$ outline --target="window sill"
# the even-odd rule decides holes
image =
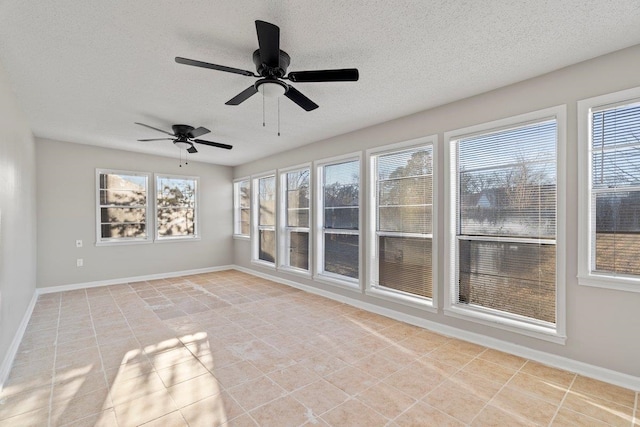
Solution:
[[[457,306],[452,306],[444,309],[445,315],[484,325],[501,329],[539,339],[559,344],[564,345],[566,340],[566,336],[561,334],[554,328],[524,322],[500,316],[469,308],[464,308]]]
[[[279,266],[278,269],[279,271],[284,273],[296,275],[305,278],[310,279],[312,278],[311,271],[296,268],[287,266]]]
[[[261,260],[254,260],[256,259],[250,261],[254,265],[262,267],[269,268],[275,270],[275,263],[265,261]]]
[[[129,245],[152,244],[153,240],[148,239],[150,240],[137,240],[105,241],[99,241],[95,243],[95,246],[116,246]]]
[[[195,241],[199,241],[202,239],[198,236],[195,237],[183,237],[167,238],[157,239],[156,238],[155,243],[165,243],[184,242]]]
[[[370,287],[365,290],[365,293],[369,296],[382,299],[407,306],[408,306],[435,313],[437,313],[437,309],[434,305],[433,300],[425,297],[414,296],[407,294],[390,290],[382,289],[379,287]]]
[[[248,235],[243,235],[235,234],[231,237],[233,237],[233,239],[239,240],[250,241],[250,236]]]
[[[631,292],[640,292],[640,278],[625,277],[605,275],[588,274],[590,275],[577,275],[579,285],[607,289]]]
[[[359,280],[350,278],[346,279],[342,278],[342,276],[335,275],[324,273],[313,275],[313,279],[319,282],[349,290],[354,291],[360,293],[361,291]]]

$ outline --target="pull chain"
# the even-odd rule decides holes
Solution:
[[[263,108],[263,127],[265,127],[265,98],[264,91],[262,92],[263,98],[262,106]]]
[[[277,98],[278,112],[278,136],[280,136],[280,101],[280,97]]]

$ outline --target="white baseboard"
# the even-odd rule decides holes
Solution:
[[[40,288],[35,289],[38,295],[65,291],[67,291],[113,285],[119,284],[153,280],[184,276],[207,273],[232,269],[235,267],[231,265],[225,266],[211,267],[173,272],[155,274],[122,278],[104,280],[56,286]]]
[[[2,392],[5,383],[8,378],[9,374],[23,337],[32,314],[37,300],[37,292],[34,291],[30,302],[24,314],[21,322],[15,334],[11,344],[0,366],[0,392]]]
[[[613,384],[636,391],[640,391],[640,377],[630,375],[545,352],[518,345],[505,341],[417,317],[338,294],[325,290],[301,284],[290,280],[284,279],[236,265],[232,267],[239,271],[286,285],[344,303],[375,313],[439,333],[512,354],[547,365]]]

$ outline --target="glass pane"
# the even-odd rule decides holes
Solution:
[[[432,176],[426,176],[424,177],[403,178],[378,182],[378,203],[381,205],[396,205],[419,204],[432,204]]]
[[[359,226],[359,207],[348,207],[324,208],[324,226],[328,229],[344,229],[357,230]]]
[[[458,302],[498,310],[548,322],[555,323],[555,262],[556,250],[555,245],[543,245],[523,243],[487,242],[460,240],[459,245],[459,273]]]
[[[432,227],[432,206],[403,206],[383,207],[379,207],[378,230],[383,231],[430,234]]]
[[[640,147],[635,146],[621,148],[614,150],[592,152],[592,180],[593,188],[598,189],[603,189],[621,187],[636,186],[640,186]],[[640,139],[640,132],[638,136]],[[637,143],[640,143],[638,139]]]
[[[275,202],[276,204],[275,189],[276,181],[274,176],[270,177],[262,178],[258,180],[258,186],[259,194],[258,192],[259,204],[259,219],[258,224],[265,226],[275,226]]]
[[[380,236],[379,241],[379,285],[385,287],[428,298],[432,298],[432,239]]]
[[[309,208],[309,177],[310,173],[309,169],[304,169],[304,170],[287,173],[287,208]]]
[[[247,208],[242,208],[240,212],[240,230],[241,234],[245,235],[249,235],[250,231],[250,210]]]
[[[276,247],[275,236],[275,232],[272,230],[259,230],[259,252],[258,259],[269,262],[275,262],[275,251]]]
[[[247,210],[250,206],[250,188],[249,181],[247,180],[245,181],[241,181],[239,185],[239,192],[240,190],[239,199],[239,204],[241,208],[247,208]]]
[[[617,145],[640,142],[640,103],[636,103],[621,106],[597,112],[592,115],[592,148],[594,151],[606,148],[611,148]]]
[[[127,223],[125,224],[101,224],[101,236],[103,239],[114,238],[146,238],[145,228],[145,224]]]
[[[100,174],[100,189],[108,189],[120,191],[125,190],[146,192],[147,182],[147,176],[138,176],[122,174]]]
[[[382,180],[406,177],[427,175],[432,174],[432,147],[424,147],[390,154],[380,155],[378,158],[378,180]]]
[[[146,203],[146,194],[145,190],[100,190],[100,204],[103,205],[128,206],[144,206]]]
[[[142,208],[101,208],[101,223],[123,223],[127,222],[140,223],[144,223],[146,216],[146,209]]]
[[[194,220],[194,209],[186,208],[159,208],[157,213],[158,215],[157,221],[158,235],[161,237],[166,237],[189,236],[194,235],[195,231]]]
[[[156,202],[158,207],[178,207],[195,208],[196,181],[192,179],[171,178],[163,177],[157,177],[157,198]]]
[[[301,209],[287,209],[287,226],[292,227],[298,227],[309,228],[309,208],[303,208]]]
[[[359,206],[359,161],[353,161],[344,163],[326,166],[324,168],[324,207]]]
[[[595,270],[605,272],[640,275],[640,191],[633,192],[621,192],[596,194],[595,261]]]
[[[359,239],[358,235],[347,235],[328,233],[324,233],[324,269],[325,271],[353,278],[358,278],[359,263]]]
[[[309,267],[309,233],[305,232],[289,232],[289,266],[299,268],[307,271]]]

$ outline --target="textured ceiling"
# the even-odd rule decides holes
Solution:
[[[135,140],[164,136],[133,124],[138,121],[167,130],[176,122],[212,129],[203,139],[235,145],[232,151],[200,146],[196,160],[225,165],[237,165],[271,154],[392,119],[510,84],[597,56],[640,43],[640,2],[636,0],[596,1],[590,0],[476,1],[464,0],[403,1],[286,0],[180,1],[156,0],[115,1],[77,0],[1,0],[0,5],[0,59],[36,136],[72,142],[178,157],[178,149],[168,141],[142,143]],[[290,71],[358,67],[361,79],[354,83],[299,83],[293,85],[321,107],[308,113],[283,97],[280,102],[281,137],[277,136],[277,104],[273,99],[266,103],[266,127],[262,127],[263,99],[257,94],[238,107],[223,104],[254,82],[253,78],[174,63],[175,55],[254,71],[251,56],[257,45],[254,20],[265,20],[281,27],[280,47],[291,55]]]

